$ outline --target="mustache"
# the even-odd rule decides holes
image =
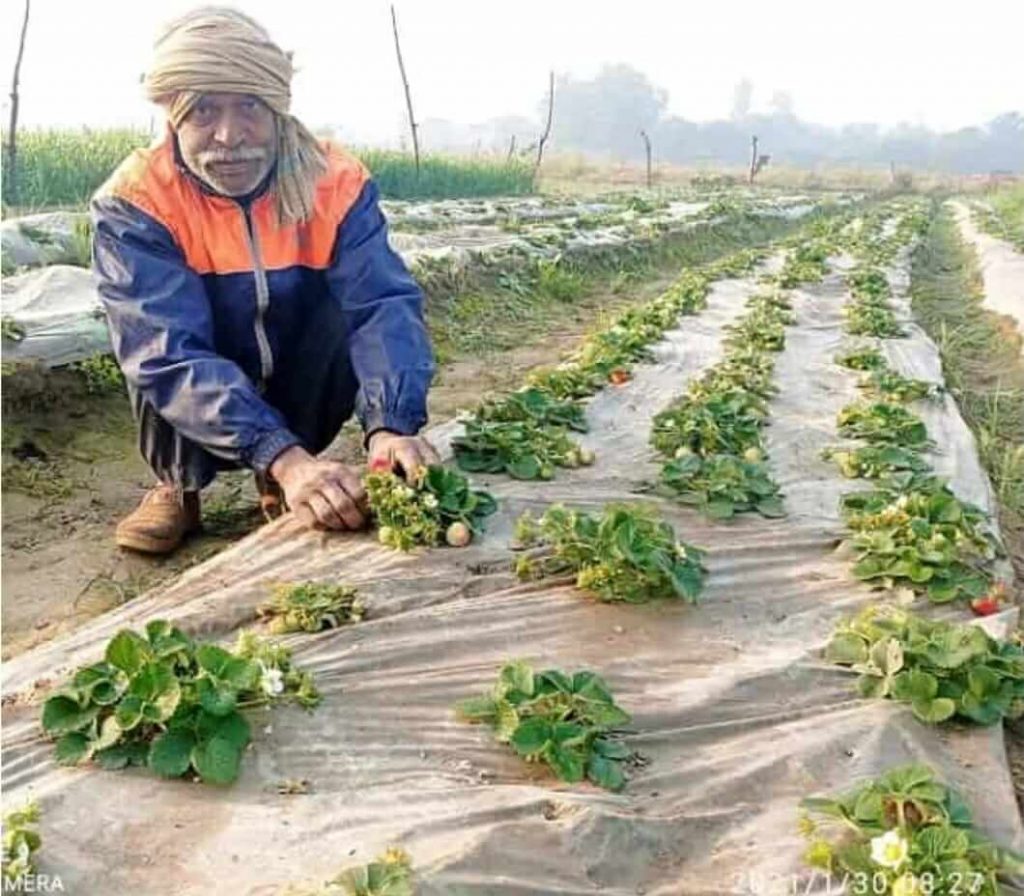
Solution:
[[[204,166],[212,164],[225,163],[233,163],[253,161],[265,161],[269,155],[267,148],[257,147],[243,147],[232,150],[217,149],[204,151],[198,154],[198,161]]]

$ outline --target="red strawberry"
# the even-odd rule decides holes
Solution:
[[[1000,606],[997,600],[990,596],[980,597],[971,600],[971,608],[976,615],[983,616],[992,615],[999,612]]]
[[[976,615],[983,616],[992,615],[1000,611],[1003,600],[1006,596],[1005,585],[1002,583],[996,583],[987,595],[971,600],[971,608]]]
[[[616,368],[611,371],[608,377],[610,382],[615,385],[621,385],[629,381],[631,377],[628,371],[621,368]]]
[[[390,472],[392,468],[392,462],[386,457],[377,456],[371,459],[369,466],[370,472]]]

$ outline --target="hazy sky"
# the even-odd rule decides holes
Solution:
[[[789,91],[799,117],[829,125],[871,120],[886,126],[905,121],[944,130],[981,123],[1007,110],[1024,110],[1024,2],[981,0],[953,4],[904,0],[859,0],[849,3],[797,0],[602,3],[592,0],[396,0],[403,48],[418,118],[441,117],[467,123],[506,113],[532,115],[545,90],[547,69],[590,77],[607,61],[633,64],[669,93],[668,111],[694,121],[726,117],[736,82],[745,75],[755,83],[753,111],[765,110],[774,90]],[[33,0],[21,80],[21,123],[26,126],[148,124],[154,111],[141,97],[139,82],[158,23],[197,4],[180,0]],[[332,124],[345,136],[362,140],[395,138],[402,126],[405,107],[394,55],[387,2],[370,0],[238,0],[235,5],[263,22],[282,47],[293,50],[299,70],[293,85],[293,110],[312,126]],[[5,0],[2,15],[3,125],[24,0]]]

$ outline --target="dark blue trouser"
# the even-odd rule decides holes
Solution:
[[[347,336],[337,306],[325,301],[310,317],[299,340],[287,349],[287,360],[277,358],[274,371],[263,395],[264,400],[284,416],[289,429],[303,442],[306,449],[315,455],[327,448],[353,412],[358,385],[350,364]],[[135,393],[129,390],[134,412],[140,428],[139,443],[143,457],[161,481],[189,491],[198,490],[209,484],[220,470],[239,469],[242,465],[214,455],[179,433]]]

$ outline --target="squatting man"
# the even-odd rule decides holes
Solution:
[[[251,467],[266,511],[290,509],[308,524],[331,529],[358,529],[365,524],[369,510],[358,469],[319,457],[354,412],[362,425],[369,466],[409,473],[438,460],[433,447],[417,434],[426,422],[426,398],[433,374],[432,352],[422,313],[423,294],[389,243],[376,186],[361,162],[329,142],[319,141],[289,112],[292,61],[254,20],[230,8],[202,7],[174,21],[159,36],[144,84],[148,98],[165,109],[168,124],[164,139],[126,159],[93,199],[94,265],[118,363],[123,371],[140,433],[140,449],[159,482],[115,531],[120,546],[151,553],[169,553],[200,525],[200,492],[222,469]]]

